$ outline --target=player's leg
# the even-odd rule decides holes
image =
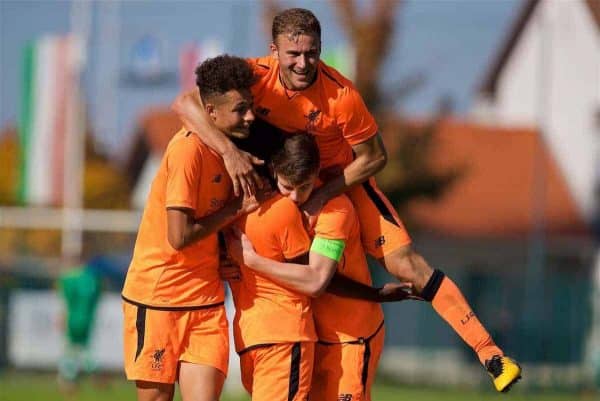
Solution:
[[[186,312],[185,317],[185,333],[182,342],[179,371],[179,385],[183,401],[215,401],[219,399],[228,369],[229,350],[228,331],[228,325],[224,306],[219,306],[209,309]]]
[[[251,390],[252,401],[305,401],[309,393],[313,373],[314,353],[314,342],[298,342],[296,343],[289,343],[275,344],[256,348],[248,351],[241,356],[245,361],[242,366],[249,360],[253,360],[253,370]]]
[[[501,350],[496,346],[491,337],[477,318],[460,290],[453,281],[438,270],[433,270],[421,256],[407,246],[387,254],[381,260],[394,276],[402,280],[409,281],[413,283],[415,289],[426,301],[430,302],[438,314],[444,318],[461,337],[476,353],[482,364],[495,355],[503,355]]]
[[[137,401],[172,401],[174,394],[174,384],[168,383],[161,383],[145,381],[138,380],[136,381]]]
[[[453,281],[438,270],[432,269],[423,257],[411,249],[409,237],[392,205],[376,186],[375,182],[372,178],[361,186],[356,187],[348,193],[357,211],[361,226],[362,241],[366,251],[378,259],[392,275],[402,282],[411,282],[418,293],[430,303],[437,312],[477,354],[482,364],[496,356],[503,356],[503,352],[498,348],[487,331],[477,318],[460,290]],[[502,373],[503,381],[509,383],[504,386],[497,386],[498,379],[493,380],[500,392],[520,377],[520,367],[506,359],[507,368],[503,370],[510,373]]]
[[[183,401],[218,401],[220,396],[225,379],[225,374],[212,366],[196,364],[187,362],[181,362],[180,366],[179,381],[179,386]]]

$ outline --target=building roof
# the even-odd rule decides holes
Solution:
[[[490,95],[495,93],[500,74],[503,68],[508,60],[524,29],[527,24],[540,0],[528,0],[522,3],[522,6],[508,32],[485,75],[478,92]],[[600,0],[578,0],[585,2],[590,13],[598,29],[600,30]]]
[[[532,232],[540,221],[544,231],[553,234],[586,232],[587,228],[555,160],[542,140],[540,133],[533,129],[523,128],[510,129],[479,125],[448,119],[440,122],[427,163],[435,173],[460,168],[461,174],[437,201],[422,199],[409,202],[405,210],[421,228],[443,234],[461,236],[512,236]]]

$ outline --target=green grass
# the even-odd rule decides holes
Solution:
[[[83,379],[77,391],[69,395],[62,394],[57,385],[54,375],[47,374],[19,373],[8,372],[0,375],[0,401],[104,401],[108,400],[129,401],[135,401],[135,393],[133,384],[117,376],[98,379]],[[434,388],[424,388],[386,383],[377,385],[373,392],[373,401],[504,401],[590,401],[598,399],[598,393],[538,392],[528,392],[516,390],[508,394],[498,394],[489,389],[482,391],[453,388],[444,389]],[[225,394],[220,401],[248,401],[249,397],[243,395],[236,397]],[[180,396],[176,396],[176,400],[180,400]]]

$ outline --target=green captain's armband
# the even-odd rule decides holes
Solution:
[[[312,243],[310,250],[311,251],[339,262],[345,248],[345,241],[340,239],[327,239],[319,237],[315,237]]]

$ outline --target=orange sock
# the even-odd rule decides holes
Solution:
[[[441,272],[435,271],[441,273],[441,282],[431,301],[434,309],[476,353],[482,364],[495,355],[503,355],[503,352],[496,345],[487,331],[483,326],[462,294],[460,290],[452,280],[445,276]]]

